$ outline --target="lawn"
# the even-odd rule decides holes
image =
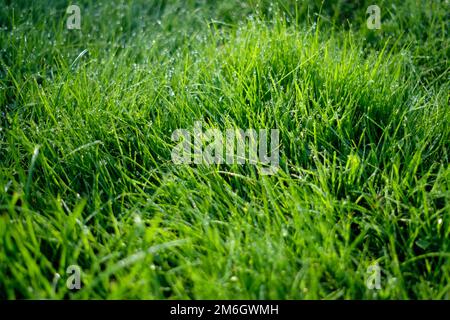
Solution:
[[[449,2],[421,0],[333,1],[204,0],[68,1],[0,0],[0,299],[450,299],[450,207]],[[187,161],[179,164],[173,158],[176,129],[194,133],[196,124],[200,124],[202,138],[208,130],[226,135],[227,130],[276,130],[277,169],[267,175],[261,163]],[[381,11],[380,29],[369,29],[367,9],[375,3]],[[73,27],[73,11],[66,11],[70,4],[80,7],[80,28]],[[244,148],[250,149],[250,141],[244,139]]]

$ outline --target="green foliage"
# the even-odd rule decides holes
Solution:
[[[2,1],[0,16],[0,299],[28,298],[251,299],[450,299],[450,179],[449,152],[450,131],[448,54],[448,1],[380,1],[382,30],[368,30],[366,25],[368,1],[162,1],[80,1],[82,30],[66,30],[66,1]],[[280,170],[274,176],[261,176],[252,165],[174,165],[171,160],[173,130],[192,127],[195,121],[224,132],[228,128],[277,128],[280,132]],[[66,287],[67,267],[74,264],[82,268],[82,289],[72,292]],[[381,267],[381,291],[366,288],[367,268],[375,262]]]

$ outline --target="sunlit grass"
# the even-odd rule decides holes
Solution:
[[[0,298],[277,299],[324,299],[450,298],[450,180],[449,151],[450,131],[448,53],[448,3],[432,4],[433,10],[420,1],[379,1],[383,14],[383,30],[366,30],[365,4],[354,7],[341,0],[327,5],[304,1],[270,6],[264,2],[186,2],[145,1],[94,4],[81,1],[83,30],[66,30],[65,1],[37,4],[24,1],[13,4],[3,1],[0,19],[1,30],[0,211]],[[173,165],[171,132],[179,128],[192,128],[195,121],[224,132],[229,128],[272,128],[280,131],[280,170],[273,176],[262,176],[253,165]],[[81,290],[71,292],[66,286],[66,268],[78,264],[83,272]],[[381,290],[370,290],[366,285],[368,267],[376,263],[381,267]]]

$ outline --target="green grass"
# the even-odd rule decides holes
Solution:
[[[269,6],[270,1],[119,1],[113,2],[80,1],[82,30],[66,30],[66,1],[1,1],[0,30],[0,298],[252,299],[450,299],[450,145],[448,1],[378,1],[382,14],[382,30],[367,30],[365,9],[372,2],[328,1],[283,1]],[[173,165],[171,132],[179,128],[191,129],[195,121],[202,121],[203,128],[277,128],[280,133],[280,170],[274,175],[262,176],[253,165]],[[66,268],[73,264],[82,268],[82,289],[73,292],[66,287]],[[381,290],[371,290],[366,286],[367,268],[376,262],[381,268]]]

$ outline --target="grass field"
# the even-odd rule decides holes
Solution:
[[[0,298],[150,299],[450,299],[450,211],[449,2],[424,0],[362,1],[204,1],[62,1],[0,0]],[[229,128],[277,129],[279,133],[279,169],[274,175],[262,175],[255,164],[174,164],[170,154],[176,144],[171,138],[174,129],[191,129],[196,121],[224,132]],[[374,3],[381,8],[381,29],[368,29],[366,8]],[[71,3],[80,6],[81,30],[67,28],[67,8]],[[72,291],[66,284],[73,279],[66,269],[73,264],[81,269],[81,289]],[[368,286],[375,267],[379,289]]]

